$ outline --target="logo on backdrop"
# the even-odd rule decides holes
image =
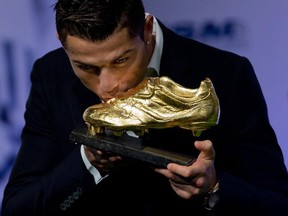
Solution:
[[[177,33],[183,36],[190,38],[221,48],[229,48],[247,46],[247,26],[241,20],[234,18],[227,18],[219,23],[217,20],[208,20],[198,23],[191,21],[179,21],[170,25],[171,28]]]

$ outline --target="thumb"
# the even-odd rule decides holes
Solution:
[[[214,160],[215,156],[215,152],[211,141],[209,140],[206,140],[202,141],[195,141],[194,146],[195,144],[196,149],[200,151],[200,153],[198,157],[198,159]]]

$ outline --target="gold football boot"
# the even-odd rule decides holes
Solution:
[[[217,124],[219,119],[220,111],[219,102],[212,83],[209,77],[202,81],[198,89],[193,89],[185,88],[172,80],[168,77],[164,76],[162,77],[146,77],[140,84],[126,92],[111,99],[105,103],[98,104],[88,107],[83,114],[83,118],[88,127],[88,131],[90,135],[95,135],[99,133],[104,133],[105,129],[112,131],[114,135],[120,136],[124,131],[131,131],[141,136],[151,128],[163,129],[164,128],[178,127],[192,131],[194,136],[200,136],[203,131]]]

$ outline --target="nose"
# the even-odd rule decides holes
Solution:
[[[102,70],[100,75],[99,76],[99,82],[100,88],[103,92],[107,94],[107,96],[115,96],[117,94],[119,87],[119,81],[116,76],[111,73],[108,73],[110,72],[106,70]]]

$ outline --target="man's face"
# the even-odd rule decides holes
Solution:
[[[122,93],[135,86],[143,80],[150,58],[151,52],[140,37],[130,38],[127,29],[125,28],[113,34],[112,36],[105,40],[100,42],[93,42],[76,37],[68,35],[65,48],[75,74],[82,82],[86,87],[99,96],[102,101],[106,101],[114,97],[119,93]]]

